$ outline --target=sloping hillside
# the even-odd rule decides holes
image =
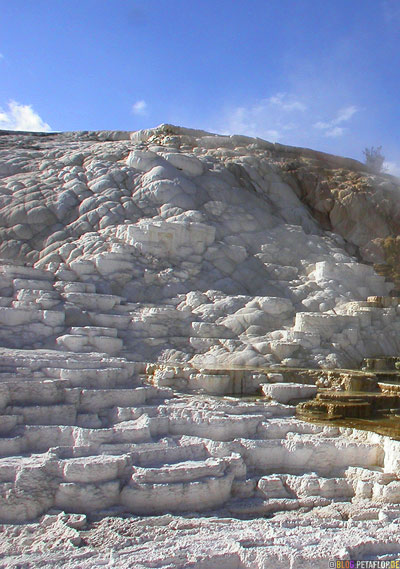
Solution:
[[[295,368],[358,367],[365,356],[398,356],[400,345],[397,287],[398,203],[399,182],[389,176],[375,176],[353,160],[237,136],[227,137],[165,125],[148,131],[37,134],[1,132],[0,279],[0,568],[31,566],[89,569],[93,567],[204,569],[325,568],[332,559],[375,559],[385,562],[400,554],[397,525],[400,519],[400,442],[387,436],[337,425],[306,423],[296,416],[296,403],[325,389],[365,385],[373,390],[379,379],[371,372]],[[399,398],[397,384],[388,383],[389,393],[367,393],[384,401],[384,421],[397,425]],[[370,406],[356,399],[348,407]],[[250,400],[229,396],[251,394]]]
[[[1,344],[6,347],[44,347],[78,351],[104,351],[142,361],[160,360],[212,365],[267,365],[279,363],[290,366],[355,367],[365,356],[397,354],[400,343],[390,331],[396,330],[397,301],[388,301],[380,311],[366,303],[367,296],[388,296],[396,279],[400,222],[399,181],[392,177],[372,175],[358,162],[305,149],[288,147],[242,136],[219,136],[164,124],[148,131],[41,134],[1,132],[1,161],[0,256],[3,260],[1,287],[3,320],[11,328],[10,309],[51,309],[58,314],[52,328],[37,325],[34,338],[15,327],[2,333]],[[50,278],[46,291],[32,293],[32,285],[20,291],[6,265],[34,266],[30,279]],[[82,329],[88,326],[116,327],[119,342],[89,342]],[[45,324],[35,311],[32,322]]]

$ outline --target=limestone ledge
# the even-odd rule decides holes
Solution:
[[[185,395],[162,385],[152,385],[144,380],[145,365],[110,356],[91,355],[42,351],[34,352],[3,350],[0,390],[1,418],[0,455],[0,478],[1,486],[0,519],[6,523],[25,522],[54,511],[83,514],[112,510],[140,515],[163,514],[168,512],[221,511],[235,515],[263,515],[306,507],[319,509],[337,501],[349,504],[366,502],[369,509],[374,504],[400,505],[400,483],[398,477],[400,461],[400,443],[376,434],[349,429],[305,423],[294,417],[296,399],[313,396],[316,388],[311,385],[278,382],[281,374],[246,372],[249,389],[264,382],[264,390],[270,399],[247,401],[229,397],[222,399],[199,394]],[[206,385],[219,385],[224,375],[198,370],[196,376],[205,376]]]
[[[0,269],[0,343],[5,347],[67,349],[78,353],[107,352],[111,355],[127,355],[136,360],[216,364],[336,368],[355,367],[367,356],[391,356],[399,350],[398,335],[388,333],[396,327],[397,305],[353,307],[371,297],[386,297],[397,284],[388,282],[383,264],[396,262],[387,256],[379,241],[397,232],[398,182],[394,177],[373,175],[359,162],[306,149],[293,148],[243,136],[221,136],[169,124],[134,133],[118,131],[63,133],[47,135],[1,132],[1,168],[0,257],[4,259]],[[93,333],[96,327],[117,328],[117,337]]]
[[[353,387],[375,381],[372,373],[358,376],[345,370],[358,367],[364,358],[396,357],[400,348],[396,238],[400,234],[399,181],[391,176],[376,176],[356,161],[242,136],[225,136],[169,125],[134,133],[113,131],[46,134],[0,132],[0,505],[2,568],[32,561],[23,556],[29,550],[40,565],[82,567],[117,563],[122,566],[227,567],[325,567],[329,558],[385,558],[400,553],[397,536],[400,513],[399,442],[377,434],[306,423],[294,418],[294,403],[315,393],[316,386]],[[252,392],[261,386],[267,399],[250,401],[229,396]],[[115,550],[115,560],[104,556],[107,547]],[[98,525],[90,523],[90,516],[102,518]],[[307,379],[302,368],[313,368]]]

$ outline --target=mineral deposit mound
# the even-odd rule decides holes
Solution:
[[[296,403],[310,399],[320,390],[314,406],[323,405],[329,386],[334,409],[367,409],[368,401],[336,399],[349,389],[380,388],[394,418],[400,406],[398,372],[383,386],[375,371],[400,356],[400,179],[375,174],[354,160],[242,136],[222,136],[165,124],[157,128],[135,132],[108,131],[38,134],[0,131],[0,523],[0,568],[91,568],[96,567],[186,569],[326,569],[331,560],[362,559],[387,561],[400,557],[400,442],[394,437],[331,422],[305,422],[296,417]]]

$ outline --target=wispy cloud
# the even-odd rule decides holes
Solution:
[[[339,124],[339,123],[347,121],[351,119],[355,113],[359,111],[359,109],[355,106],[349,106],[339,110],[337,118],[335,120],[335,124]]]
[[[352,105],[347,107],[340,109],[337,113],[335,118],[327,122],[319,121],[313,124],[314,128],[324,131],[324,135],[328,137],[338,137],[343,135],[346,130],[346,127],[337,126],[350,120],[353,116],[359,110],[356,106]]]
[[[47,132],[52,130],[49,124],[43,121],[37,112],[35,112],[31,105],[24,105],[14,101],[10,101],[8,104],[8,110],[0,109],[0,129],[9,130],[13,130]]]
[[[137,115],[146,115],[148,110],[148,106],[145,100],[139,100],[133,104],[132,108],[132,112]]]
[[[271,105],[275,105],[285,111],[304,111],[308,108],[305,104],[298,100],[294,97],[289,95],[286,93],[278,93],[275,95],[270,97],[266,102],[270,103]]]
[[[6,59],[5,58],[5,57],[3,53],[0,53],[0,60]]]
[[[269,118],[272,114],[271,110],[268,108],[268,104],[260,104],[248,107],[242,106],[231,110],[228,114],[223,123],[222,128],[223,133],[228,134],[238,133],[239,134],[245,134],[251,136],[261,136],[274,141],[280,139],[281,133],[277,128],[268,128],[272,124]]]
[[[229,110],[221,121],[220,128],[214,129],[225,134],[235,133],[261,137],[274,142],[278,141],[290,144],[296,143],[294,139],[299,137],[302,144],[308,141],[315,143],[320,137],[339,138],[347,131],[347,124],[359,109],[356,105],[348,105],[333,112],[333,118],[328,120],[314,122],[316,113],[322,114],[321,109],[314,109],[315,104],[312,99],[308,100],[289,93],[277,93],[251,105],[237,107]]]
[[[324,135],[327,137],[331,137],[334,138],[343,136],[346,130],[345,128],[336,126],[325,131]]]
[[[211,130],[217,130],[223,133],[228,134],[236,133],[265,138],[272,141],[277,141],[284,137],[286,133],[297,128],[297,116],[302,114],[308,107],[299,99],[287,93],[278,93],[274,95],[260,100],[251,105],[232,108],[228,110],[218,126]]]

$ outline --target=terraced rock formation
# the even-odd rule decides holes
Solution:
[[[15,263],[34,265],[36,271],[20,282],[3,268],[3,321],[14,309],[57,308],[50,326],[36,313],[36,342],[27,337],[24,345],[53,347],[55,334],[60,348],[83,352],[95,349],[137,360],[242,365],[269,365],[278,363],[301,367],[355,367],[364,357],[395,354],[398,350],[396,307],[377,311],[365,310],[363,303],[368,296],[386,296],[394,286],[374,271],[372,264],[385,261],[381,241],[398,234],[398,179],[366,173],[365,166],[354,161],[243,137],[226,137],[165,125],[148,131],[73,133],[42,135],[1,133],[1,161],[0,256]],[[22,337],[3,341],[5,346],[21,345]],[[64,322],[56,321],[65,312]]]
[[[295,406],[260,399],[252,402],[238,399],[179,394],[144,383],[135,364],[114,357],[65,354],[57,359],[52,352],[34,352],[3,350],[2,397],[3,404],[0,473],[2,495],[0,506],[2,525],[0,567],[19,567],[24,563],[48,567],[94,567],[114,563],[119,567],[264,567],[266,562],[280,568],[289,562],[295,567],[323,567],[329,559],[354,557],[388,559],[399,552],[397,524],[400,518],[400,442],[366,431],[303,423],[295,417]]]
[[[357,368],[364,358],[398,357],[400,345],[398,299],[392,270],[395,254],[386,255],[388,239],[397,239],[399,224],[398,179],[372,174],[356,161],[238,136],[227,137],[166,125],[146,131],[42,134],[0,132],[0,522],[0,567],[93,567],[97,566],[187,568],[326,567],[329,558],[371,557],[385,560],[400,552],[396,535],[400,513],[400,443],[375,433],[306,423],[295,417],[295,403],[316,393],[315,383],[337,387],[348,372],[334,368]],[[239,399],[228,395],[255,392],[260,388],[267,398]],[[285,381],[288,371],[295,375],[295,384]],[[308,376],[296,368],[313,368]]]

